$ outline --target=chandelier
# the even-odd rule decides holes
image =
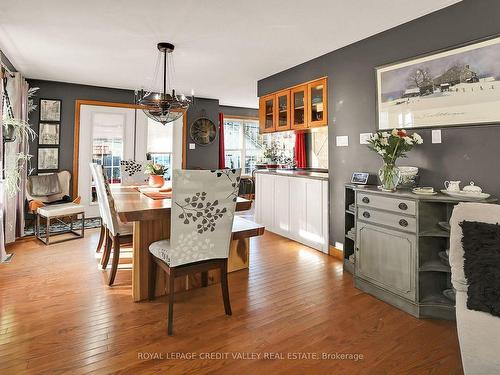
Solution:
[[[194,97],[188,98],[184,94],[177,95],[174,89],[169,89],[173,73],[173,68],[172,53],[174,49],[174,44],[162,42],[157,44],[157,47],[160,52],[159,57],[161,56],[163,60],[163,69],[162,92],[158,92],[141,90],[135,92],[135,102],[141,106],[144,113],[153,120],[161,123],[164,125],[181,117],[187,110]],[[158,76],[158,68],[160,62],[158,58],[154,76],[154,81]]]

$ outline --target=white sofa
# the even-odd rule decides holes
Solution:
[[[450,223],[451,227],[450,242],[450,252],[449,257],[452,274],[452,282],[456,292],[456,313],[457,327],[464,371],[466,375],[500,375],[500,318],[487,313],[467,309],[467,282],[464,271],[464,251],[462,245],[462,229],[459,224],[464,220],[491,223],[500,223],[500,205],[477,203],[461,203],[454,208]]]

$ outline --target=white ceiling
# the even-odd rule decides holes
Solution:
[[[257,108],[256,84],[258,80],[377,33],[452,4],[460,0],[316,0],[312,1],[282,0],[94,0],[79,1],[69,0],[0,0],[0,48],[18,69],[30,78],[50,80],[129,89],[140,88],[151,82],[157,53],[156,42],[167,41],[177,45],[174,53],[176,89],[188,94],[194,89],[196,96],[218,98],[222,104]]]

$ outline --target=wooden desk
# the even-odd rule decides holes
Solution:
[[[149,275],[151,262],[150,261],[149,245],[155,241],[170,238],[170,225],[171,199],[154,200],[137,191],[135,187],[125,187],[118,185],[112,185],[111,188],[115,203],[115,208],[120,219],[124,222],[133,222],[133,259],[132,292],[134,301],[148,299]],[[232,229],[236,229],[235,236],[230,252],[236,254],[240,254],[239,258],[243,259],[243,246],[245,246],[248,255],[248,237],[261,235],[265,228],[242,218],[236,218]],[[188,279],[180,278],[176,281],[175,290],[185,290],[200,286],[202,280],[198,277]],[[161,295],[165,293],[165,274],[159,271],[158,275],[156,295]],[[237,199],[236,211],[250,210],[252,202],[242,198]],[[217,282],[220,278],[213,274],[209,274],[209,283]],[[228,270],[232,271],[241,268],[241,263],[237,262]]]

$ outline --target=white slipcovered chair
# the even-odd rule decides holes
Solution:
[[[462,244],[463,233],[460,224],[464,221],[474,221],[493,224],[500,223],[500,205],[477,203],[460,203],[454,208],[450,223],[451,227],[450,242],[450,252],[449,257],[452,274],[452,281],[456,294],[456,317],[458,334],[464,371],[466,375],[495,375],[500,374],[500,318],[481,311],[467,309],[468,285],[464,270],[464,250]]]
[[[142,162],[131,160],[121,160],[120,163],[120,168],[121,184],[124,186],[143,185],[148,183],[149,176],[145,172],[145,166],[150,162]]]
[[[220,170],[173,170],[171,222],[171,230],[170,239],[155,242],[150,245],[149,250],[152,256],[152,263],[149,295],[150,299],[154,299],[155,291],[156,268],[160,266],[168,275],[169,293],[168,334],[172,336],[173,328],[174,283],[175,277],[202,272],[202,285],[207,286],[207,272],[212,269],[220,269],[221,275],[221,285],[226,315],[231,315],[227,278],[227,260],[229,253],[234,215],[238,193],[241,170],[231,169]]]
[[[115,209],[114,200],[112,196],[109,184],[105,177],[102,166],[91,162],[90,166],[95,184],[100,210],[105,228],[106,238],[105,247],[101,262],[103,270],[107,267],[110,257],[112,247],[113,249],[113,259],[111,271],[108,280],[108,286],[113,285],[118,267],[120,254],[120,247],[123,242],[130,242],[132,234],[132,224],[120,222]]]

